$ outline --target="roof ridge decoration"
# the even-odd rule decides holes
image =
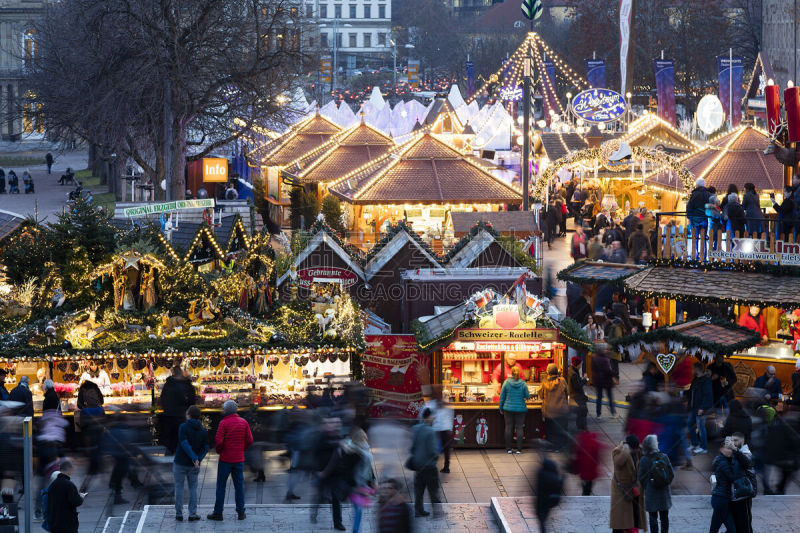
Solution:
[[[400,250],[395,250],[394,254],[388,255],[389,246],[396,238],[405,238],[424,254],[432,264],[432,268],[439,270],[443,269],[440,263],[440,258],[419,236],[405,221],[401,220],[396,224],[391,226],[387,234],[377,243],[373,247],[368,253],[365,260],[365,275],[368,281]]]

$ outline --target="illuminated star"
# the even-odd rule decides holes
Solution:
[[[138,264],[139,260],[139,257],[132,255],[127,255],[122,257],[124,261],[123,271],[129,269],[127,268],[132,268],[138,270],[139,268]]]

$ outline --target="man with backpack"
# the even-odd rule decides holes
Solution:
[[[641,446],[644,454],[640,460],[637,478],[644,490],[645,509],[649,517],[650,529],[651,533],[659,533],[659,517],[661,524],[661,531],[667,533],[669,529],[669,510],[671,506],[671,491],[670,486],[674,478],[674,471],[667,455],[659,452],[657,435],[651,434],[645,437]]]

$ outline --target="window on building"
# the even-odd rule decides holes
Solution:
[[[363,47],[368,48],[372,46],[371,37],[372,35],[369,33],[365,33],[363,36]]]
[[[35,62],[38,54],[38,44],[36,39],[37,33],[35,29],[30,29],[25,32],[23,39],[24,48],[23,53],[24,51],[23,68],[33,68]]]
[[[340,5],[335,5],[334,8],[334,15],[337,19],[342,17],[342,6]]]
[[[357,46],[357,34],[355,33],[349,33],[349,47],[354,48],[358,47]]]
[[[322,48],[328,48],[329,46],[329,38],[327,33],[321,33],[320,36],[321,39],[320,44]]]
[[[353,19],[357,18],[357,6],[353,4],[352,4],[350,5],[349,6],[349,16],[352,20]]]
[[[320,5],[320,18],[327,18],[328,16],[328,6],[323,4],[324,5]]]
[[[386,34],[384,33],[378,33],[377,36],[377,42],[378,46],[385,46],[386,44]]]
[[[34,94],[28,90],[25,94],[23,108],[23,123],[24,133],[29,134],[37,133],[42,135],[44,132],[44,123],[42,111],[42,105],[34,100]]]
[[[364,10],[363,17],[363,18],[368,19],[372,18],[371,17],[371,6],[369,5],[364,5],[363,10]]]
[[[311,4],[306,4],[306,18],[313,18],[313,7],[315,7]]]
[[[387,18],[386,17],[386,5],[381,3],[378,7],[378,18],[383,19]]]
[[[309,48],[313,48],[315,43],[315,41],[314,37],[309,37],[308,40],[308,46]]]
[[[343,45],[343,34],[341,33],[337,33],[336,38],[336,44],[337,48],[341,48]]]

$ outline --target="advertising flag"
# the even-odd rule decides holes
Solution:
[[[626,94],[627,72],[631,23],[632,4],[632,0],[620,0],[620,61],[621,83],[620,94]]]
[[[676,125],[675,94],[674,71],[674,61],[670,59],[657,59],[654,61],[657,90],[658,112],[659,117],[674,126]]]
[[[468,99],[472,97],[475,91],[475,76],[474,63],[471,61],[467,61],[465,65],[466,75],[467,95]]]
[[[726,119],[730,121],[732,127],[737,127],[741,120],[742,81],[743,77],[743,57],[737,57],[717,56],[719,83],[719,97],[722,104]]]
[[[587,79],[591,88],[606,88],[606,84],[605,61],[602,59],[587,59],[585,60],[587,75]]]

